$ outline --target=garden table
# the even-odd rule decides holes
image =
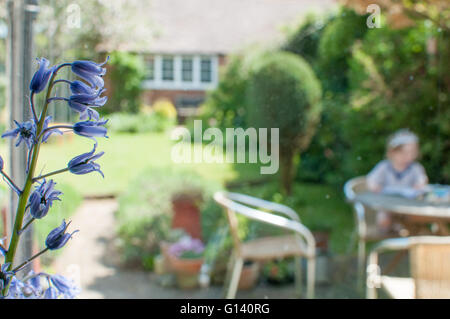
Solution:
[[[370,192],[363,192],[355,195],[354,201],[361,203],[366,206],[378,211],[387,211],[402,216],[411,218],[405,218],[406,221],[410,221],[433,222],[438,224],[439,228],[439,233],[442,235],[450,235],[446,225],[450,220],[450,202],[444,202],[436,203],[430,202],[420,199],[412,199],[399,196]]]

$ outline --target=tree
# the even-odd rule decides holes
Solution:
[[[301,58],[291,53],[283,52],[264,54],[256,63],[250,74],[248,94],[248,121],[251,126],[270,128],[279,128],[280,139],[279,143],[280,153],[281,185],[286,193],[290,194],[293,179],[295,175],[295,159],[308,145],[319,121],[322,108],[321,103],[321,86],[309,64]]]

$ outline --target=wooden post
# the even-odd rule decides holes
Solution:
[[[33,54],[33,41],[32,22],[37,11],[37,0],[8,0],[7,6],[8,10],[7,64],[8,84],[7,104],[10,114],[10,127],[14,126],[13,120],[20,122],[25,121],[30,119],[30,109],[28,100],[29,94],[29,84],[32,76]],[[25,143],[21,143],[20,147],[15,147],[15,141],[10,140],[10,157],[8,162],[10,175],[19,187],[23,186],[25,182],[25,171],[27,156]],[[21,237],[20,243],[16,257],[16,263],[19,263],[32,255],[32,248],[33,230],[31,226]],[[8,236],[10,240],[12,226],[14,222],[18,199],[17,195],[11,191],[7,225],[8,229]]]

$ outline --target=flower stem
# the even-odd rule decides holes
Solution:
[[[55,78],[59,69],[59,67],[52,75],[49,81],[44,105],[37,126],[36,135],[39,137],[33,150],[31,161],[25,184],[25,185],[19,197],[15,218],[11,239],[5,258],[5,263],[11,263],[10,268],[12,267],[19,242],[20,235],[18,230],[22,229],[22,225],[28,199],[33,182],[33,178],[39,154],[41,138],[40,134],[43,128],[48,107],[48,102],[54,83]],[[4,297],[8,294],[10,283],[2,291]]]
[[[37,177],[33,178],[33,182],[34,182],[40,179],[50,176],[62,173],[67,171],[70,169],[67,167],[65,168],[51,172],[47,173],[48,174],[41,175]]]
[[[32,92],[30,98],[30,105],[34,119],[37,123],[38,119],[36,111],[34,104],[34,92]]]
[[[1,172],[0,170],[0,174],[4,175],[3,176],[16,192],[19,196],[22,192],[19,187],[15,184],[9,176],[2,170]]]
[[[21,235],[32,222],[34,222],[35,218],[34,217],[30,219],[18,232],[18,235]]]
[[[71,84],[72,82],[68,80],[64,79],[57,79],[59,80],[55,80],[54,83],[54,84],[61,83],[66,83]]]
[[[38,253],[31,257],[27,260],[12,270],[12,272],[16,273],[17,272],[19,271],[33,260],[43,254],[49,250],[49,248],[46,248],[44,249]]]

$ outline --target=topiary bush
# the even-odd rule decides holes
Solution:
[[[248,100],[247,104],[248,122],[251,126],[262,128],[279,128],[281,184],[286,192],[290,194],[292,181],[295,173],[294,158],[307,147],[319,121],[322,108],[321,103],[321,85],[310,66],[305,60],[291,53],[283,52],[275,52],[261,56],[259,60],[256,60],[249,79]]]

